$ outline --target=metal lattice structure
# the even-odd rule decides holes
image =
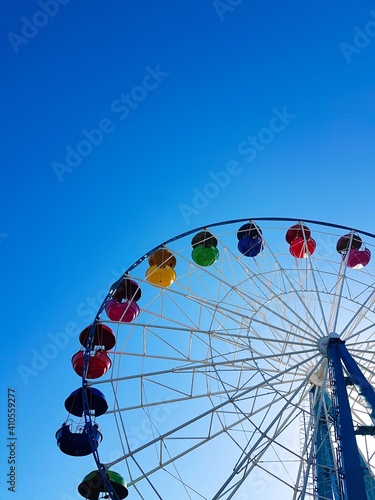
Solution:
[[[98,471],[95,480],[101,484],[80,492],[88,498],[128,498],[163,499],[232,499],[268,498],[277,492],[278,499],[349,500],[375,500],[374,437],[375,395],[374,390],[375,300],[374,271],[371,259],[375,235],[355,229],[323,222],[285,218],[255,218],[222,222],[195,229],[173,238],[154,248],[130,266],[111,288],[93,321],[82,349],[82,417]],[[108,410],[98,418],[90,401],[91,388],[101,388],[108,401]],[[98,344],[95,335],[101,324],[112,330],[116,344],[109,350]],[[102,376],[93,377],[93,360],[103,355],[111,360]],[[127,484],[119,494],[114,477],[108,473],[114,469],[120,471]],[[101,426],[104,438],[99,448],[96,424]],[[102,459],[112,453],[115,447],[116,457],[109,460]]]

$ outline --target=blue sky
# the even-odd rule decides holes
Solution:
[[[328,221],[374,232],[373,219],[375,132],[374,56],[375,52],[375,7],[372,1],[296,2],[223,0],[111,2],[88,1],[40,2],[19,0],[7,5],[1,20],[2,110],[0,261],[3,315],[3,350],[0,425],[5,436],[7,387],[17,390],[17,495],[6,492],[4,473],[0,479],[0,491],[5,491],[5,498],[74,498],[78,472],[58,451],[53,436],[65,417],[64,400],[79,384],[69,362],[78,345],[76,335],[91,321],[109,285],[142,254],[173,235],[216,221],[245,217],[282,216]],[[49,360],[35,361],[44,348],[59,337],[61,345]],[[6,468],[6,443],[4,436],[0,445],[1,470]],[[32,370],[21,377],[22,366]],[[53,482],[53,493],[45,490]]]

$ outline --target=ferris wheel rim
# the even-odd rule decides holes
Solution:
[[[258,222],[265,221],[305,223],[310,224],[349,231],[361,234],[375,239],[375,234],[369,232],[338,224],[331,223],[308,219],[281,217],[254,217],[252,218],[245,218],[222,221],[200,226],[182,233],[166,240],[162,243],[151,249],[129,267],[113,285],[104,300],[97,313],[94,320],[86,343],[85,352],[89,352],[93,334],[96,325],[100,320],[101,315],[107,303],[113,296],[116,291],[118,286],[125,277],[146,259],[155,251],[183,238],[191,235],[198,231],[210,229],[220,226],[244,223],[250,221]],[[103,464],[100,460],[97,446],[93,446],[92,452],[98,469],[105,478],[105,469],[114,464]],[[90,384],[85,374],[85,369],[82,378],[82,390],[86,395],[85,390]],[[84,413],[86,422],[92,425],[91,417],[87,406]],[[85,406],[85,395],[83,397]],[[118,497],[112,496],[116,499]]]
[[[199,226],[179,234],[177,236],[171,237],[154,247],[143,255],[128,268],[123,273],[117,283],[125,276],[147,258],[151,254],[155,251],[169,244],[182,238],[203,230],[210,228],[213,228],[224,225],[245,223],[251,221],[257,222],[264,221],[287,222],[291,222],[311,224],[350,231],[364,235],[375,239],[375,234],[370,232],[354,228],[349,226],[333,223],[311,219],[283,217],[275,217],[271,216],[269,217],[252,217],[236,219],[231,219],[212,223]]]

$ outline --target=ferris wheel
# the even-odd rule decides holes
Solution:
[[[214,223],[177,236],[144,254],[112,285],[97,314],[79,336],[79,350],[72,358],[72,366],[81,381],[65,401],[68,417],[55,436],[62,452],[80,459],[86,455],[90,469],[77,488],[83,498],[190,500],[274,498],[281,500],[375,500],[375,353],[375,272],[370,253],[374,251],[375,234],[324,222],[286,218],[253,218]]]

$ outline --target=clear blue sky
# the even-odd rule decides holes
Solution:
[[[2,498],[71,500],[76,497],[76,485],[88,468],[59,453],[53,435],[66,417],[63,401],[80,383],[70,366],[70,357],[79,348],[74,331],[80,331],[91,321],[105,291],[118,275],[147,250],[174,235],[211,222],[242,217],[279,216],[325,220],[374,232],[375,92],[374,88],[375,8],[371,0],[323,2],[224,0],[110,2],[66,0],[62,3],[20,0],[4,5],[0,23],[2,74],[1,82],[2,112],[0,253],[3,351],[0,408],[0,470],[6,470],[6,402],[8,386],[17,390],[17,494],[8,493],[4,471],[0,479]],[[74,333],[49,361],[36,359],[57,334],[67,328]],[[25,367],[33,371],[20,376]]]

